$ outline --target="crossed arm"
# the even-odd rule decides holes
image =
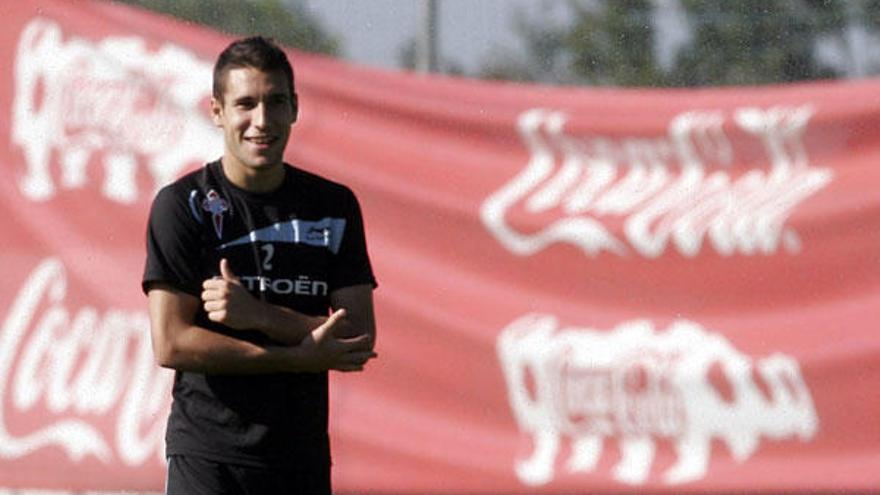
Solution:
[[[162,367],[207,373],[248,374],[280,372],[361,371],[367,361],[376,356],[373,350],[375,335],[371,285],[361,285],[334,290],[329,296],[334,312],[328,317],[312,317],[283,307],[265,303],[251,296],[229,269],[224,260],[221,264],[222,277],[204,281],[201,299],[161,284],[154,285],[148,293],[150,310],[152,344],[157,361]],[[195,317],[200,307],[204,308],[209,318],[233,329],[260,331],[283,345],[263,346],[212,331],[195,324]]]

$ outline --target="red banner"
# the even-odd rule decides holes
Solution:
[[[572,89],[470,81],[375,71],[292,51],[302,109],[285,156],[290,162],[351,186],[362,201],[370,251],[381,288],[376,292],[379,358],[362,374],[332,376],[331,409],[335,488],[341,493],[555,493],[880,492],[880,270],[880,81],[834,82],[774,87],[691,90]],[[160,490],[164,477],[163,439],[172,375],[153,362],[145,297],[140,293],[146,214],[156,188],[222,154],[222,136],[208,118],[212,62],[229,38],[175,20],[109,3],[42,0],[6,9],[0,60],[1,183],[0,332],[0,487]]]

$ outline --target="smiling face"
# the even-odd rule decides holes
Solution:
[[[224,173],[232,183],[245,189],[260,192],[270,190],[280,184],[284,176],[283,155],[290,133],[291,126],[296,119],[296,95],[292,94],[286,77],[282,71],[265,72],[252,67],[236,67],[229,69],[226,73],[222,100],[216,98],[212,99],[212,117],[215,124],[223,129],[225,148],[222,160]]]

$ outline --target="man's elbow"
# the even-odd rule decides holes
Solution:
[[[171,345],[154,345],[153,348],[155,361],[157,365],[161,367],[174,369],[178,363],[176,352]]]
[[[154,355],[154,359],[157,365],[164,368],[177,369],[181,363],[181,352],[174,344],[173,340],[168,338],[162,338],[153,334],[152,345]]]

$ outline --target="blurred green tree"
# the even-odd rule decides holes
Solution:
[[[230,35],[261,35],[271,37],[283,45],[298,48],[306,51],[331,55],[338,55],[340,48],[340,40],[329,33],[313,15],[298,1],[262,0],[211,0],[115,0],[120,2],[137,6],[215,28]]]
[[[653,7],[650,0],[607,1],[602,9],[591,9],[575,3],[575,22],[564,35],[565,44],[571,52],[571,71],[592,84],[634,86],[664,85],[664,77],[654,62],[653,49],[654,30],[651,21]]]
[[[525,47],[525,55],[494,54],[480,75],[489,78],[571,84],[633,86],[688,86],[765,84],[835,77],[845,71],[840,66],[833,67],[818,58],[816,47],[820,39],[846,38],[846,30],[857,24],[867,29],[880,27],[880,0],[742,0],[727,2],[709,2],[701,0],[680,0],[678,4],[685,24],[672,29],[686,29],[688,41],[675,49],[675,55],[667,64],[658,60],[658,42],[670,32],[663,32],[658,21],[659,10],[673,8],[673,2],[657,0],[596,0],[589,2],[569,0],[563,16],[543,12],[527,15],[521,11],[514,23]]]
[[[847,23],[844,1],[755,0],[731,2],[705,2],[697,0],[685,0],[684,5],[690,18],[694,20],[694,41],[680,53],[675,69],[669,75],[670,85],[683,86],[765,84],[835,77],[834,71],[819,64],[815,56],[815,44],[818,37],[841,31]]]

